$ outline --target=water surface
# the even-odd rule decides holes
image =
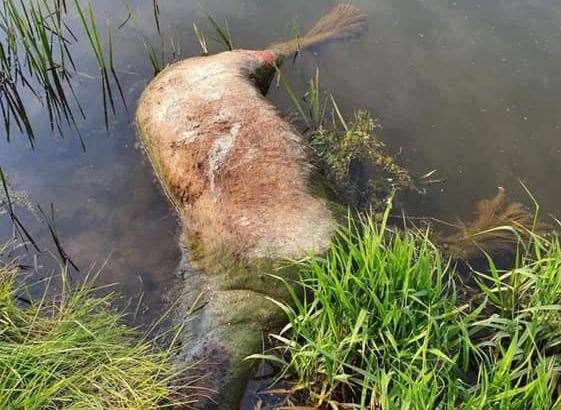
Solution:
[[[365,107],[375,114],[384,126],[381,136],[401,163],[419,174],[435,169],[447,183],[431,187],[425,196],[408,195],[404,204],[411,214],[449,219],[469,217],[475,201],[494,194],[498,185],[507,188],[515,198],[525,199],[519,180],[532,190],[546,213],[561,214],[561,75],[561,8],[556,0],[445,1],[441,0],[357,0],[353,3],[368,13],[369,31],[363,37],[344,44],[329,45],[302,56],[295,65],[286,64],[286,76],[300,93],[317,66],[320,70],[323,87],[333,94],[346,113]],[[137,145],[132,116],[137,99],[153,73],[142,42],[144,37],[158,45],[151,2],[138,0],[129,3],[136,16],[120,29],[116,28],[126,20],[127,12],[120,1],[96,0],[94,5],[101,21],[108,21],[114,30],[113,38],[118,72],[129,104],[129,112],[121,108],[105,130],[96,65],[85,43],[73,49],[81,73],[74,84],[88,118],[77,123],[88,150],[83,152],[77,139],[69,129],[63,138],[51,133],[44,107],[29,99],[29,107],[39,143],[32,151],[24,138],[0,139],[0,162],[16,189],[28,192],[31,199],[45,207],[54,202],[57,212],[57,226],[67,252],[84,269],[107,260],[102,281],[119,283],[126,298],[144,293],[149,312],[159,312],[166,290],[178,284],[172,279],[179,259],[177,222],[154,178],[149,164]],[[289,37],[310,24],[333,3],[329,1],[242,0],[187,1],[161,0],[160,23],[168,50],[172,38],[183,57],[201,54],[191,24],[196,20],[201,28],[205,28],[205,14],[211,12],[218,21],[227,18],[237,48],[261,48],[273,41]],[[291,109],[283,91],[272,89],[270,99],[286,113]],[[32,230],[43,247],[51,247],[46,230],[36,225]],[[1,219],[0,230],[6,238],[11,231],[8,219]],[[69,23],[79,31],[76,17]]]

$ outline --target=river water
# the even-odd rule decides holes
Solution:
[[[400,163],[419,175],[435,169],[445,183],[432,186],[425,195],[407,194],[404,204],[410,214],[450,219],[469,217],[475,201],[494,194],[498,186],[504,186],[515,198],[526,200],[520,180],[534,193],[545,213],[561,215],[561,9],[557,0],[504,0],[486,1],[464,0],[356,0],[352,2],[368,14],[369,32],[350,42],[324,46],[285,66],[286,77],[297,91],[302,92],[317,66],[320,70],[323,88],[334,95],[344,113],[366,107],[379,118],[383,128],[380,135]],[[167,289],[177,285],[173,274],[179,260],[177,221],[152,174],[151,168],[137,144],[132,116],[139,95],[153,74],[142,39],[159,44],[151,1],[129,1],[129,8],[113,0],[94,0],[98,20],[113,27],[113,45],[117,69],[130,110],[120,108],[105,130],[102,99],[94,60],[80,32],[77,16],[69,16],[68,22],[78,35],[79,44],[71,48],[80,73],[74,77],[74,86],[87,118],[77,122],[87,149],[84,153],[73,131],[67,130],[63,139],[50,131],[46,109],[29,97],[26,101],[37,136],[37,146],[33,151],[24,137],[0,138],[0,163],[16,191],[25,191],[31,201],[47,208],[52,202],[56,210],[56,224],[65,250],[83,271],[106,262],[102,282],[117,282],[125,298],[143,296],[144,310],[138,322],[159,313]],[[219,22],[226,18],[237,47],[258,49],[303,30],[333,3],[325,0],[187,0],[160,0],[160,26],[170,60],[173,47],[179,59],[201,54],[192,26],[194,20],[202,30],[208,25],[204,16],[210,12]],[[30,229],[42,248],[54,249],[44,226],[32,224]],[[284,113],[292,110],[283,90],[272,89],[270,98]],[[1,218],[0,233],[7,238],[12,231],[8,218]],[[46,252],[40,260],[48,266],[55,266]],[[221,46],[211,42],[211,50],[218,51]],[[135,13],[127,22],[128,9]]]

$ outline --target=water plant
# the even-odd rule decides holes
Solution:
[[[407,169],[399,165],[387,151],[386,146],[377,133],[381,128],[378,120],[365,110],[357,110],[350,119],[345,119],[333,96],[324,97],[321,89],[319,68],[310,80],[308,89],[302,99],[298,97],[278,67],[276,71],[281,85],[286,92],[303,125],[303,134],[315,158],[318,168],[322,170],[334,192],[337,201],[354,208],[384,210],[386,200],[397,191],[407,189],[415,189],[416,182]]]
[[[163,33],[159,33],[159,44],[153,44],[150,40],[146,39],[144,41],[144,47],[149,61],[152,67],[155,76],[161,72],[166,66],[172,62],[177,60],[181,53],[179,45],[173,38],[167,38]]]
[[[321,126],[309,135],[309,143],[336,190],[339,198],[346,204],[378,208],[384,204],[386,199],[396,190],[414,187],[413,179],[405,168],[399,166],[396,162],[386,151],[386,147],[375,131],[381,127],[370,113],[364,110],[358,110],[350,121],[346,122],[338,121],[343,127],[327,127]],[[360,180],[366,174],[366,181]],[[358,172],[354,171],[353,167],[359,168]]]
[[[452,224],[453,232],[447,235],[436,235],[434,239],[446,252],[450,256],[456,259],[468,259],[484,252],[490,254],[509,253],[520,244],[529,240],[532,232],[538,233],[544,228],[521,203],[508,200],[506,190],[500,186],[497,193],[493,198],[481,200],[477,203],[473,218],[470,222],[459,222]],[[524,186],[535,206],[535,216],[539,211],[539,206],[530,193]]]
[[[381,219],[369,216],[341,227],[328,254],[322,257],[311,257],[300,263],[301,277],[298,285],[286,283],[292,294],[292,304],[278,303],[286,313],[290,323],[280,332],[271,336],[276,346],[270,354],[253,356],[281,364],[280,376],[293,381],[291,388],[287,390],[293,403],[303,403],[325,408],[398,409],[545,409],[561,408],[561,399],[558,394],[561,366],[561,248],[558,237],[544,238],[532,233],[510,269],[500,270],[489,256],[489,269],[481,272],[471,270],[475,286],[465,298],[464,283],[456,272],[454,264],[432,243],[428,232],[408,229],[399,231],[388,226],[389,206]]]
[[[214,32],[217,36],[217,38],[212,38],[217,42],[223,45],[226,49],[230,51],[234,50],[234,45],[232,37],[230,33],[228,21],[226,18],[224,21],[224,26],[222,26],[210,15],[208,15],[207,18]]]
[[[22,205],[29,210],[33,211],[34,207],[25,195],[20,193],[15,194],[10,186],[2,167],[0,167],[0,181],[1,185],[0,190],[0,215],[5,214],[10,218],[14,229],[15,236],[25,244],[29,243],[38,251],[40,251],[39,247],[30,233],[23,223],[16,210],[16,205]]]
[[[107,50],[103,47],[92,4],[89,3],[87,9],[84,9],[79,0],[74,0],[75,9],[78,14],[92,51],[96,59],[100,74],[103,103],[106,129],[109,128],[107,108],[109,106],[114,114],[116,113],[115,106],[110,78],[113,78],[119,92],[124,107],[127,108],[125,97],[114,65],[114,55],[112,47],[112,37],[110,27],[107,25]],[[108,57],[104,56],[107,51]]]

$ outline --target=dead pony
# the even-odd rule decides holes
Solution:
[[[207,57],[191,58],[168,67],[153,80],[141,97],[136,117],[140,137],[157,175],[181,218],[184,242],[193,260],[193,271],[185,283],[182,314],[195,309],[192,321],[187,325],[183,359],[188,362],[201,362],[207,376],[210,400],[201,402],[200,407],[216,405],[223,408],[235,408],[253,369],[251,363],[243,359],[262,350],[262,336],[282,323],[285,314],[268,298],[283,298],[284,286],[270,276],[276,261],[297,258],[326,250],[335,227],[334,219],[312,178],[313,170],[300,134],[264,97],[277,68],[290,54],[330,40],[341,40],[358,34],[365,28],[365,16],[351,5],[339,5],[321,19],[307,34],[299,39],[273,45],[266,51],[235,50]],[[290,272],[273,271],[279,276]]]

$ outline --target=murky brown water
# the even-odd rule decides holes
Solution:
[[[412,214],[447,218],[468,217],[477,198],[493,195],[500,184],[519,198],[524,198],[519,179],[533,191],[546,213],[561,214],[561,41],[561,9],[557,0],[446,1],[442,0],[354,0],[355,4],[368,13],[370,29],[366,35],[349,43],[326,46],[285,67],[290,82],[301,91],[318,65],[325,90],[332,92],[346,113],[365,106],[379,117],[384,127],[381,135],[401,162],[419,174],[435,169],[447,183],[432,187],[425,196],[409,195],[405,205]],[[39,142],[33,152],[22,137],[10,143],[0,137],[0,162],[16,189],[27,191],[31,199],[45,207],[56,204],[58,228],[66,250],[82,268],[108,260],[103,278],[104,282],[119,282],[126,297],[144,292],[150,311],[158,312],[162,294],[174,284],[173,274],[179,258],[177,247],[177,222],[152,175],[150,166],[136,145],[132,114],[139,95],[152,74],[141,39],[145,35],[157,44],[151,1],[129,2],[136,18],[117,30],[128,14],[119,1],[95,0],[97,14],[113,26],[117,66],[130,108],[112,118],[109,133],[105,129],[95,63],[86,46],[74,50],[81,74],[74,85],[88,117],[78,124],[88,149],[84,153],[70,130],[63,140],[49,132],[46,110],[32,101],[29,106]],[[204,14],[211,12],[218,20],[227,17],[237,47],[261,48],[272,41],[291,36],[297,28],[304,28],[329,7],[331,1],[241,0],[186,1],[161,0],[161,26],[168,43],[171,37],[181,46],[181,55],[186,57],[200,53],[191,25],[195,19],[205,26]],[[271,98],[282,110],[289,111],[289,103],[280,90],[272,90]],[[41,245],[51,247],[46,230],[38,225],[32,229]],[[8,219],[0,220],[0,231],[5,238],[11,233]]]

